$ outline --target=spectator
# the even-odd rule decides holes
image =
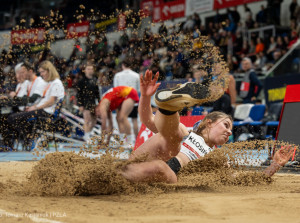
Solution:
[[[253,20],[252,15],[251,13],[247,13],[246,15],[247,15],[245,22],[247,29],[250,29],[254,28],[255,21]]]
[[[246,21],[248,18],[252,18],[253,14],[252,16],[252,11],[251,10],[246,3],[245,5],[244,3],[244,9]]]
[[[224,73],[227,72],[223,66],[222,68],[222,64],[218,63],[214,65],[213,73],[215,77],[219,75],[227,75],[228,77],[228,87],[225,89],[224,87],[224,93],[218,100],[213,103],[213,111],[222,111],[227,114],[233,115],[233,109],[236,105],[236,94],[237,96],[236,89],[236,82],[233,76],[234,75]]]
[[[43,96],[39,103],[32,106],[27,109],[27,111],[13,114],[8,117],[8,130],[11,135],[9,136],[16,135],[13,133],[19,133],[20,131],[24,132],[26,137],[27,141],[33,140],[35,136],[31,134],[32,132],[32,123],[27,121],[29,118],[40,117],[51,117],[54,112],[56,105],[59,100],[64,98],[64,88],[59,75],[56,69],[50,61],[43,61],[39,66],[39,71],[44,80],[48,83],[45,89],[44,88]],[[13,142],[10,142],[9,147],[13,148]],[[19,127],[22,126],[22,128]]]
[[[292,0],[292,2],[290,4],[289,8],[290,16],[290,20],[296,20],[296,14],[295,16],[296,9],[298,5],[297,0]]]
[[[113,46],[113,52],[116,57],[118,57],[121,53],[122,50],[120,46],[117,42],[118,41],[114,41]]]
[[[139,95],[140,89],[140,75],[132,70],[130,69],[131,65],[130,61],[126,58],[122,63],[122,71],[115,74],[113,82],[113,86],[115,87],[122,86],[128,86],[134,88],[137,92]],[[134,106],[133,110],[131,112],[128,116],[132,121],[134,133],[134,137],[131,135],[127,135],[128,140],[132,143],[134,143],[139,131],[138,126],[138,103],[135,103]]]
[[[283,0],[268,0],[268,6],[270,9],[271,14],[271,18],[273,22],[273,24],[280,26],[281,7],[281,4]]]
[[[264,6],[265,5],[261,5],[261,9],[256,15],[256,22],[257,22],[259,26],[263,26],[266,25],[267,21],[267,15],[266,10]]]
[[[262,88],[262,85],[260,81],[257,77],[257,75],[253,68],[252,64],[251,59],[246,57],[242,61],[242,67],[243,71],[245,71],[243,79],[241,84],[239,96],[243,99],[243,103],[256,103],[257,99],[258,96]]]
[[[202,22],[200,17],[199,14],[195,13],[193,15],[194,25],[194,29],[200,29],[201,25]]]
[[[283,50],[281,51],[286,51],[286,49],[287,47],[282,38],[282,36],[277,36],[276,43],[276,49]]]
[[[192,16],[188,16],[187,20],[183,26],[183,29],[186,33],[187,32],[191,31],[194,27],[195,23],[195,21],[194,21]]]
[[[230,13],[232,17],[235,24],[238,24],[240,21],[240,15],[237,9],[238,6],[234,6],[233,10],[230,11]]]
[[[276,50],[277,44],[275,40],[275,37],[271,36],[270,37],[269,42],[269,46],[266,52],[267,56],[267,57],[269,60],[273,59],[273,52]]]
[[[282,56],[282,51],[278,49],[279,50],[275,50],[273,54],[273,60],[271,62],[274,66],[279,60]]]
[[[216,9],[216,15],[214,17],[214,24],[218,24],[222,22],[222,18],[220,14],[219,13],[219,9]]]
[[[126,48],[129,44],[129,37],[126,32],[126,30],[124,30],[122,35],[121,35],[119,40],[120,42],[120,44],[122,48]]]
[[[257,55],[256,53],[256,59],[254,63],[254,65],[255,69],[259,70],[263,70],[266,71],[265,65],[266,67],[267,63],[267,57],[265,55],[264,51],[260,51]]]
[[[97,121],[95,113],[95,110],[96,106],[100,99],[100,95],[99,90],[97,83],[97,79],[94,75],[95,70],[94,66],[91,62],[87,62],[85,65],[83,78],[78,82],[77,87],[77,99],[80,112],[83,114],[84,122],[84,135],[83,139],[87,142],[91,142],[91,137],[92,131]]]
[[[255,49],[255,53],[258,54],[259,52],[263,52],[265,47],[264,43],[262,42],[262,38],[258,37],[257,40],[256,46]]]
[[[158,30],[158,34],[162,37],[167,37],[168,33],[167,27],[166,26],[164,22],[161,22],[161,24]]]
[[[291,34],[291,39],[287,46],[287,49],[290,49],[298,40],[298,35],[296,31],[292,31]]]

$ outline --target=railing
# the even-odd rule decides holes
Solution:
[[[288,51],[288,52],[283,55],[276,63],[276,64],[273,65],[272,68],[265,73],[266,74],[265,76],[267,77],[272,75],[274,71],[288,56],[299,46],[300,46],[300,39],[298,39],[298,40]]]
[[[248,30],[248,38],[249,44],[251,39],[251,34],[257,32],[259,33],[259,37],[263,38],[264,40],[264,31],[267,30],[272,30],[272,36],[276,36],[276,29],[274,25],[270,25],[266,26],[258,28]]]

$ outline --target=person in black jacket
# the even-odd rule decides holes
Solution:
[[[251,103],[255,104],[258,96],[263,87],[262,83],[261,82],[258,78],[256,73],[253,67],[251,59],[247,57],[244,57],[242,61],[242,69],[245,71],[243,79],[240,87],[240,91],[239,96],[243,99],[243,103]]]
[[[83,114],[84,122],[84,139],[85,141],[89,141],[91,136],[91,132],[96,123],[95,108],[100,98],[99,88],[98,87],[97,83],[97,79],[94,75],[94,66],[91,62],[87,62],[85,66],[84,72],[85,74],[83,78],[78,82],[77,87],[77,97],[79,109]]]

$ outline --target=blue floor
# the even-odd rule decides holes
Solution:
[[[51,153],[56,152],[56,151],[55,147],[51,145],[48,151],[43,152],[39,152],[40,155],[38,157],[35,153],[35,150],[29,151],[21,151],[20,147],[18,151],[10,152],[0,152],[0,162],[15,161],[36,161],[41,159],[45,157],[45,155]],[[80,149],[80,145],[69,144],[65,143],[60,143],[62,144],[59,144],[58,152],[70,152],[72,151],[76,153],[79,153]],[[130,149],[125,149],[124,152],[120,152],[115,156],[121,159],[128,159],[129,156],[131,151]],[[83,155],[87,157],[95,158],[99,157],[106,152],[104,149],[100,150],[98,155],[95,155],[91,153],[84,153]]]

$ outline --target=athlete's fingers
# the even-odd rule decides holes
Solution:
[[[148,71],[145,76],[145,81],[148,82],[152,80],[152,71],[148,70]]]
[[[157,90],[161,83],[156,83],[155,88],[155,92]]]
[[[153,84],[154,86],[157,81],[159,76],[159,72],[157,72],[154,76],[151,82],[152,86]]]

